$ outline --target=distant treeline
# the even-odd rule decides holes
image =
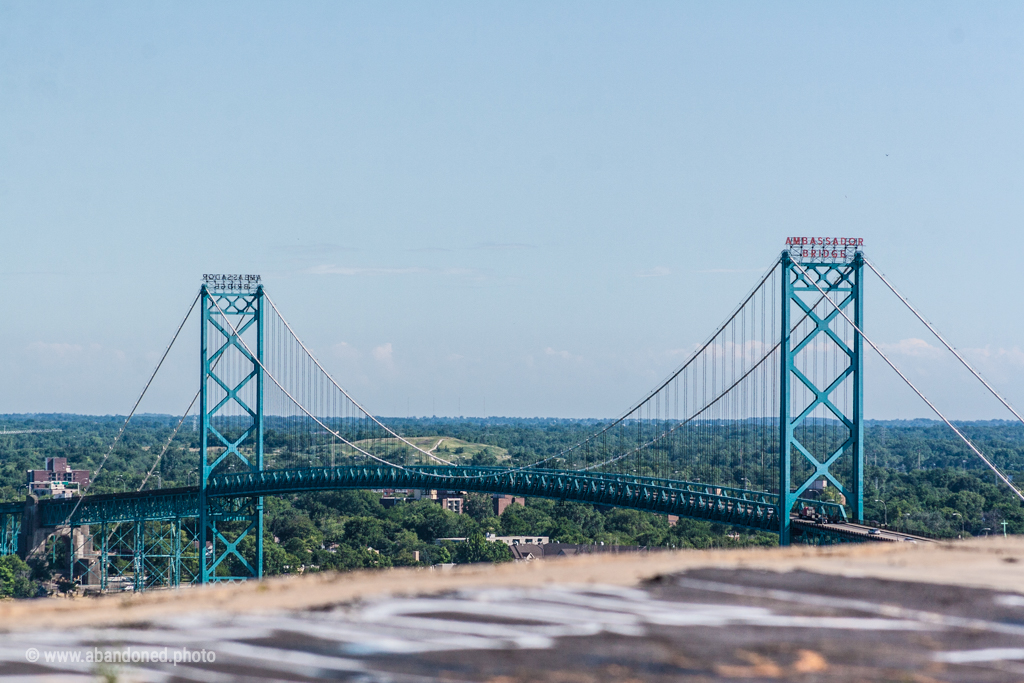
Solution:
[[[1001,522],[1006,520],[1008,533],[1024,533],[1024,515],[1019,501],[944,424],[927,420],[867,421],[865,429],[866,475],[866,518],[943,536],[1003,532]],[[73,468],[96,470],[123,422],[124,417],[65,415],[4,415],[0,417],[0,500],[16,500],[25,497],[25,470],[42,467],[46,456],[66,456]],[[605,421],[544,418],[393,418],[385,421],[405,436],[445,436],[507,449],[511,459],[501,464],[521,465],[557,455],[603,425]],[[96,493],[138,489],[180,418],[166,415],[137,415],[110,456],[90,492]],[[1003,421],[981,421],[957,425],[1011,477],[1024,472],[1024,425]],[[155,469],[147,488],[195,485],[199,440],[194,417],[187,420]],[[273,467],[301,466],[310,463],[310,456],[291,444],[286,422],[269,419],[266,442],[277,449]],[[665,530],[635,537],[615,529],[615,542],[625,544],[702,545],[672,533],[658,521],[653,528]],[[282,500],[282,514],[308,515],[308,508],[317,500],[335,500],[326,494],[310,494]],[[559,513],[543,504],[545,514],[553,521],[523,533],[554,531]],[[693,531],[702,538],[725,538],[726,527]],[[568,534],[579,542],[600,542],[599,533],[578,533]],[[57,432],[3,435],[2,431],[61,429]],[[482,464],[493,464],[485,448],[474,456]],[[730,477],[739,482],[739,471],[724,470],[722,484]],[[484,524],[481,529],[504,530],[504,525]],[[681,472],[687,463],[678,462]]]

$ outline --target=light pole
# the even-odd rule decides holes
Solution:
[[[884,519],[884,525],[888,527],[887,516],[887,506],[885,501],[880,499],[875,499],[875,502],[879,502],[883,505]]]
[[[117,474],[116,479],[120,480],[121,484],[121,492],[124,492],[125,488],[125,484],[123,475],[118,475]]]
[[[965,532],[964,529],[964,519],[962,515],[958,512],[954,512],[953,514],[961,519],[961,539]]]
[[[902,517],[903,517],[904,521],[903,528],[905,534],[908,524],[908,519],[911,515],[911,513],[904,513]]]

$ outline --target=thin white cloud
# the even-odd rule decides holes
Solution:
[[[669,268],[662,266],[657,266],[653,268],[637,272],[635,276],[640,278],[661,277],[666,276],[671,274],[671,270]]]
[[[357,349],[356,349],[346,342],[341,341],[332,346],[332,351],[335,356],[345,359],[355,359],[359,358],[360,354]]]
[[[1018,347],[1007,348],[1001,347],[984,347],[959,349],[960,353],[967,358],[970,363],[985,371],[997,371],[1012,368],[1024,368],[1024,350]],[[957,362],[954,357],[945,347],[917,338],[907,338],[894,343],[879,343],[879,347],[888,355],[919,358],[931,360],[943,359],[953,363]]]
[[[888,355],[920,358],[933,359],[939,358],[945,353],[944,349],[930,344],[926,341],[918,338],[907,338],[894,343],[879,343],[878,345],[881,350]]]
[[[353,267],[345,267],[325,264],[325,265],[314,266],[305,272],[316,275],[342,275],[346,276],[367,275],[383,275],[406,274],[424,273],[429,271],[425,269],[417,267],[403,268],[375,268]]]
[[[393,362],[393,344],[389,342],[373,348],[372,352],[372,356],[379,362],[389,365]]]
[[[316,243],[318,244],[294,245],[277,245],[272,248],[273,252],[290,256],[303,257],[311,257],[322,258],[325,254],[345,252],[353,252],[360,251],[360,249],[332,243]]]
[[[1024,367],[1024,352],[1018,347],[1008,348],[997,348],[985,347],[981,348],[962,349],[962,353],[974,364],[989,366],[1003,366]]]
[[[671,358],[674,358],[680,356],[690,356],[699,349],[700,344],[693,344],[688,347],[669,349],[664,353]]]
[[[307,269],[303,272],[314,275],[370,276],[411,275],[439,275],[449,277],[459,277],[475,279],[483,279],[484,275],[482,271],[470,268],[454,268],[432,269],[417,267],[395,268],[363,267],[350,267],[324,264]]]
[[[473,245],[472,249],[493,250],[505,251],[510,250],[534,249],[538,248],[534,245],[523,243],[509,243],[486,242]]]
[[[84,346],[76,343],[35,341],[26,346],[26,350],[39,361],[45,364],[64,364],[68,363],[77,364],[87,362],[108,361],[122,363],[128,358],[128,354],[119,349],[107,347],[94,343]],[[143,354],[144,358],[149,354]]]
[[[565,350],[556,350],[551,347],[547,347],[544,352],[546,356],[560,358],[565,360],[576,361],[582,360],[582,356],[575,355]]]
[[[38,353],[42,355],[64,359],[70,357],[81,355],[84,351],[84,347],[80,344],[60,343],[52,343],[37,341],[28,345],[28,350]]]

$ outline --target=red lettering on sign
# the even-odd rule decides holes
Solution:
[[[852,259],[857,248],[863,245],[865,239],[850,237],[798,237],[790,236],[785,239],[786,246],[794,257],[809,259],[831,259],[848,261]],[[809,245],[811,249],[801,248]]]

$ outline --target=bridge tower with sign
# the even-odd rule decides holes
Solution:
[[[790,544],[791,517],[798,498],[812,494],[849,505],[856,521],[863,522],[863,466],[864,462],[863,425],[863,256],[859,249],[863,242],[860,238],[803,238],[787,238],[787,250],[782,253],[780,405],[780,545]]]
[[[200,478],[199,505],[200,581],[204,583],[261,578],[263,563],[263,497],[245,496],[229,498],[206,497],[208,485],[212,475],[233,472],[260,472],[264,466],[264,295],[259,275],[204,275],[201,293]]]

